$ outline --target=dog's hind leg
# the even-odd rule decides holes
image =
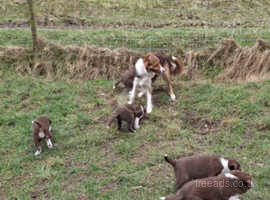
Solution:
[[[169,95],[170,95],[172,101],[175,101],[176,98],[173,90],[171,82],[171,78],[169,68],[164,68],[166,69],[164,73],[162,75],[163,79],[167,82],[169,91]]]
[[[117,119],[118,130],[120,130],[122,125],[122,121],[119,116]]]
[[[140,98],[144,95],[145,95],[145,94],[147,90],[146,89],[142,87],[139,93],[138,94],[139,99]]]

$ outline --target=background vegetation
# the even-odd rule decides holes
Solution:
[[[105,124],[112,111],[118,103],[127,101],[127,94],[120,90],[112,91],[113,81],[100,79],[89,81],[48,79],[43,77],[22,76],[13,71],[12,63],[0,63],[0,136],[0,199],[17,199],[21,200],[36,199],[105,199],[125,200],[131,199],[153,200],[173,192],[173,169],[162,159],[165,152],[174,158],[201,153],[213,153],[234,158],[240,161],[242,169],[250,173],[254,179],[255,187],[240,198],[251,200],[266,200],[270,198],[270,101],[270,81],[243,83],[218,83],[211,80],[212,76],[219,72],[203,69],[209,80],[199,80],[185,81],[179,77],[174,78],[174,86],[177,98],[175,103],[169,102],[166,85],[161,80],[154,84],[154,109],[152,114],[142,122],[141,128],[133,135],[124,131],[118,132],[115,128],[107,129]],[[109,48],[124,47],[140,51],[159,50],[169,52],[179,48],[184,51],[212,47],[224,38],[232,37],[242,45],[251,45],[259,38],[269,41],[269,30],[270,2],[266,0],[206,0],[183,0],[179,1],[151,0],[144,1],[122,0],[81,0],[77,1],[59,0],[36,1],[36,8],[40,26],[39,35],[59,44],[81,44],[86,43]],[[0,24],[4,29],[0,30],[0,50],[8,46],[18,46],[31,47],[31,35],[29,30],[25,29],[27,18],[26,0],[0,0]],[[31,120],[40,115],[47,115],[53,120],[54,149],[48,150],[44,144],[42,155],[34,157],[34,148],[32,143]],[[59,29],[44,29],[52,26]],[[144,98],[137,101],[145,104]]]

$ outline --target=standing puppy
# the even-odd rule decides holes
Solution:
[[[148,53],[147,55],[137,60],[135,67],[135,75],[133,83],[133,87],[130,94],[129,103],[133,103],[134,102],[137,85],[138,87],[139,85],[142,89],[138,96],[141,97],[146,93],[147,99],[147,113],[150,113],[152,110],[152,82],[161,74],[163,79],[167,82],[168,86],[169,94],[173,102],[176,98],[173,89],[172,85],[171,80],[172,75],[182,74],[181,73],[183,69],[183,64],[181,59],[163,54],[156,53],[156,54],[152,53]]]
[[[205,179],[194,180],[187,183],[178,191],[177,191],[176,195],[172,195],[167,197],[161,197],[160,200],[240,200],[238,196],[240,194],[246,193],[249,189],[253,187],[252,177],[248,174],[237,170],[220,176],[204,178]]]
[[[144,115],[145,113],[145,111],[142,105],[130,104],[125,104],[116,109],[115,113],[113,115],[110,119],[108,123],[108,127],[110,126],[112,122],[116,119],[118,124],[118,130],[120,130],[122,125],[122,121],[126,121],[127,123],[128,130],[132,132],[135,132],[135,129],[138,129],[140,120]]]
[[[135,65],[135,77],[133,83],[133,87],[131,91],[129,101],[128,103],[131,104],[134,102],[136,94],[136,90],[138,86],[142,87],[143,91],[140,96],[142,96],[146,91],[147,99],[147,113],[151,113],[152,111],[152,79],[155,75],[157,73],[163,73],[165,70],[160,64],[159,60],[154,54],[150,53],[145,56],[141,58],[138,59]]]
[[[176,191],[182,187],[185,183],[191,180],[209,177],[214,176],[216,176],[222,173],[226,173],[231,171],[234,170],[240,170],[240,164],[235,160],[221,157],[214,155],[199,155],[187,157],[182,158],[176,161],[171,159],[166,155],[164,157],[167,162],[173,166],[176,180],[175,185],[175,189]]]
[[[47,144],[48,148],[52,149],[53,145],[51,141],[52,136],[51,133],[51,120],[47,117],[40,117],[32,121],[33,137],[34,144],[36,148],[36,150],[35,155],[39,155],[41,152],[41,147],[40,142],[43,140],[45,140]]]

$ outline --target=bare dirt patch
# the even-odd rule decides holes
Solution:
[[[182,119],[186,125],[187,124],[193,128],[193,129],[197,134],[204,135],[217,132],[220,130],[220,122],[217,120],[208,118],[204,118],[194,112],[190,112],[184,111],[185,115],[183,119]]]

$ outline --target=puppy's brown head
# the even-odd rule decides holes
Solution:
[[[39,118],[35,120],[34,119],[34,123],[38,126],[39,130],[39,132],[43,133],[46,139],[51,139],[52,137],[50,129],[50,125],[51,123],[50,119],[49,119],[46,117],[41,117]]]
[[[162,73],[166,70],[161,66],[160,61],[157,56],[156,56],[152,53],[151,53],[147,54],[147,55],[143,57],[144,64],[147,71],[151,71],[157,73]]]
[[[236,170],[242,170],[240,168],[240,164],[235,160],[231,159],[228,159],[228,167],[231,171]]]
[[[237,184],[237,187],[240,189],[241,193],[245,193],[248,190],[253,187],[252,177],[247,173],[243,172],[239,170],[235,170],[231,172],[231,174],[238,178],[239,182],[239,184]]]

